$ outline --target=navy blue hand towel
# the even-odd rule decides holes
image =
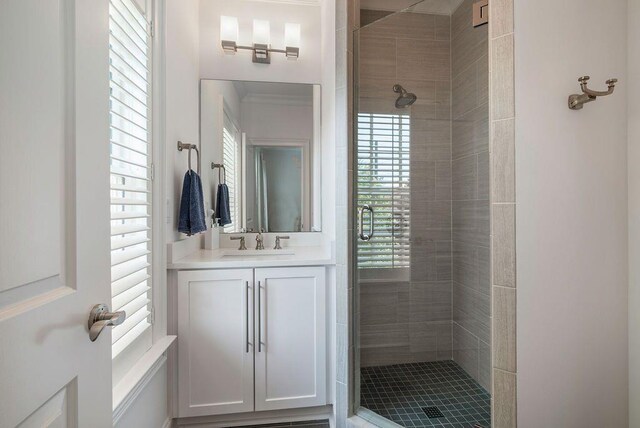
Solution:
[[[203,194],[201,179],[196,172],[189,170],[185,175],[183,185],[181,200],[178,228],[179,232],[184,233],[190,236],[207,230],[204,211]]]
[[[219,220],[219,225],[224,226],[232,223],[230,211],[229,196],[229,190],[227,184],[219,184],[217,189],[216,204],[216,211],[215,215]]]

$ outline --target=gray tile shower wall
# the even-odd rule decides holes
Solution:
[[[484,362],[493,357],[492,426],[496,428],[515,428],[517,424],[516,320],[515,231],[507,220],[502,222],[509,228],[492,231],[505,242],[494,242],[493,250],[501,254],[493,259],[493,349],[482,341],[478,350],[478,375],[488,377],[492,369]],[[490,89],[491,145],[492,205],[495,211],[505,204],[513,211],[516,206],[515,184],[514,77],[514,33],[513,0],[492,0],[490,11]],[[346,417],[360,405],[360,350],[352,343],[351,332],[358,331],[358,285],[352,282],[353,273],[347,259],[340,259],[337,270],[338,318],[337,363],[338,367],[335,388],[335,406],[336,428],[347,427]],[[338,54],[336,68],[337,79],[336,106],[338,159],[347,158],[352,152],[353,142],[345,112],[351,117],[352,96],[354,89],[351,68],[352,50],[351,31],[359,27],[360,8],[358,0],[336,0],[336,45]],[[459,260],[453,273],[458,283],[469,283],[479,287],[490,277],[490,253],[467,251],[460,247]],[[354,206],[345,189],[337,200],[337,237],[336,248],[348,248],[355,240],[351,222],[346,221],[353,216]],[[452,156],[457,159],[464,153],[472,153],[473,145],[482,141],[475,122],[471,122],[464,126],[460,121],[453,131],[453,139],[457,141],[461,134],[467,145],[456,145]],[[449,82],[436,82],[435,119],[449,119],[451,90]],[[437,200],[450,200],[451,188],[436,181]],[[347,183],[352,173],[352,162],[348,161],[348,170],[337,168],[337,183]],[[459,17],[451,23],[451,33],[455,38],[469,21]],[[393,101],[395,97],[387,92],[387,86],[381,86],[382,94]],[[360,81],[359,89],[362,96],[367,85],[365,80]],[[380,17],[363,18],[362,26]],[[413,107],[433,112],[431,105]],[[372,92],[365,101],[374,102],[376,97]],[[373,426],[366,421],[356,426]],[[438,329],[451,331],[450,325]],[[507,213],[501,213],[503,220],[508,219]],[[425,338],[422,346],[428,346],[429,341]],[[452,161],[441,161],[445,166]],[[388,100],[381,103],[388,107]],[[352,319],[356,326],[352,331]],[[374,91],[379,88],[369,85]]]
[[[452,15],[452,56],[451,63],[452,85],[452,221],[453,269],[452,330],[453,358],[460,366],[487,390],[491,390],[491,293],[490,266],[490,194],[488,78],[488,26],[472,27],[472,0],[465,0]]]
[[[363,367],[452,359],[452,230],[451,59],[451,20],[449,16],[414,13],[397,13],[370,24],[371,19],[379,19],[384,15],[377,12],[362,10],[361,17],[363,27],[359,32],[359,48],[358,111],[364,113],[411,115],[411,160],[410,165],[411,187],[410,215],[411,233],[411,255],[409,272],[402,280],[386,282],[360,281],[360,362]],[[396,95],[392,89],[397,82],[419,97],[411,109],[399,110],[395,108]]]

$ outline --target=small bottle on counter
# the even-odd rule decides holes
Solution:
[[[219,219],[215,218],[214,210],[209,210],[209,214],[213,221],[210,228],[206,231],[204,239],[205,241],[204,247],[208,250],[219,249],[220,247],[220,232]]]

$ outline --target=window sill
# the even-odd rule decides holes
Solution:
[[[350,428],[401,428],[403,427],[365,408],[360,407],[352,417],[348,418],[347,426]]]
[[[163,365],[166,360],[165,352],[175,340],[177,336],[165,336],[152,345],[152,346],[136,364],[132,367],[122,381],[121,381],[113,388],[113,421],[115,425],[120,418],[126,411],[158,370]]]

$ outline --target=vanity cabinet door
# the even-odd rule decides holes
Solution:
[[[178,337],[179,417],[185,417],[254,411],[254,391],[253,306],[253,269],[236,270],[182,271],[178,273]]]
[[[306,267],[302,268],[255,269],[256,315],[255,383],[255,409],[259,411],[314,406],[326,404],[326,319],[325,309],[326,294],[325,271],[324,267]]]

